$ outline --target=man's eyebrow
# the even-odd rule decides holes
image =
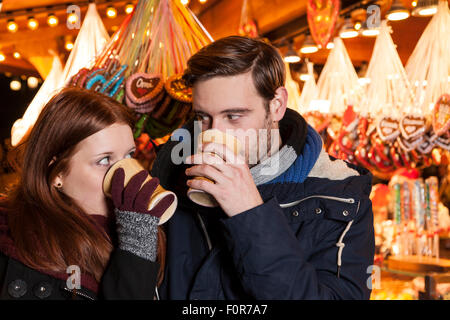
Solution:
[[[194,113],[198,114],[209,115],[205,112],[200,110],[194,110]]]
[[[251,109],[247,108],[243,107],[245,108],[232,108],[221,111],[221,114],[234,113],[246,113],[251,111]]]
[[[220,114],[238,113],[247,113],[251,111],[251,109],[247,108],[229,108],[231,109],[226,109],[220,112]],[[205,115],[209,116],[209,114],[208,113],[201,110],[197,110],[193,112],[198,115]]]

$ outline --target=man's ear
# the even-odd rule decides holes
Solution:
[[[272,118],[273,121],[276,122],[280,121],[284,116],[287,106],[288,97],[288,93],[285,87],[280,87],[275,91],[275,95],[274,98],[270,101],[269,105]]]

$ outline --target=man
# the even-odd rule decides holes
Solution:
[[[213,152],[219,155],[222,161],[209,161],[205,155],[184,155],[186,162],[176,166],[174,159],[179,141],[170,141],[160,150],[151,175],[159,177],[162,186],[176,192],[179,199],[177,211],[166,225],[167,247],[165,279],[159,290],[161,299],[368,299],[370,295],[370,273],[367,268],[373,263],[374,247],[373,217],[369,195],[371,188],[371,174],[366,170],[332,158],[324,152],[321,138],[297,112],[286,108],[287,96],[284,64],[277,50],[264,42],[243,37],[233,36],[218,40],[201,50],[190,58],[184,77],[193,90],[193,108],[202,130],[215,129],[225,132],[234,131],[241,142],[245,141],[243,131],[258,131],[258,141],[266,141],[267,151],[252,142],[246,144],[245,161],[232,161],[230,154],[215,143],[200,146],[203,152]],[[214,208],[201,207],[185,197],[188,186],[212,194],[220,206]],[[201,175],[210,179],[215,183],[192,178]],[[255,164],[250,160],[255,152],[260,153]],[[186,129],[195,132],[193,124],[186,124]],[[280,134],[274,138],[270,133],[278,130]],[[183,143],[194,141],[193,139],[184,139]]]

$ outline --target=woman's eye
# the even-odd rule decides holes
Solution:
[[[99,161],[98,160],[98,164],[101,165],[105,166],[109,165],[110,161],[110,157],[108,156],[103,158]]]
[[[126,158],[132,158],[134,155],[135,151],[133,151],[131,152],[124,157]]]

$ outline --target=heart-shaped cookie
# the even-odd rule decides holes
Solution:
[[[449,132],[450,126],[450,94],[443,94],[438,100],[433,110],[433,116],[432,114],[433,122],[433,128],[435,133],[439,136]]]
[[[307,122],[308,123],[319,133],[320,133],[325,130],[328,126],[330,122],[330,120],[329,116],[319,113],[321,112],[314,111],[312,112],[308,112],[304,114],[303,115],[303,116]]]
[[[396,141],[397,141],[399,145],[404,151],[409,152],[413,150],[421,144],[423,140],[423,136],[420,136],[415,138],[409,139],[405,139],[401,136],[399,136]]]
[[[377,126],[377,131],[380,138],[384,141],[391,141],[395,139],[400,135],[399,126],[398,120],[395,119],[390,117],[383,117],[379,122]]]
[[[409,140],[425,133],[426,129],[426,121],[425,117],[419,116],[408,115],[404,117],[403,117],[400,122],[400,130],[403,137],[407,140]]]
[[[429,134],[424,134],[422,142],[415,148],[422,154],[429,154],[433,149],[435,145],[434,140],[432,140]]]
[[[446,134],[442,135],[435,139],[435,144],[443,149],[450,151],[450,133],[447,132]]]
[[[156,104],[156,100],[160,101],[162,98],[164,84],[161,76],[156,74],[137,73],[132,75],[127,79],[125,89],[126,87],[126,102],[128,106],[134,109],[138,112],[143,113],[152,111]]]
[[[172,98],[184,103],[192,103],[192,88],[188,86],[182,77],[182,74],[177,74],[168,78],[165,84],[165,88],[167,92]]]

